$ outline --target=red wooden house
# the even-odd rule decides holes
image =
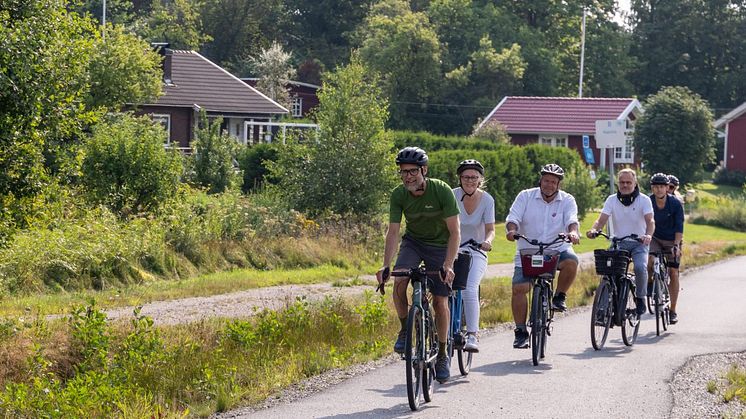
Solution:
[[[606,153],[596,147],[594,135],[596,120],[626,120],[628,129],[633,130],[635,121],[642,112],[642,108],[638,100],[631,98],[582,98],[560,97],[526,97],[506,96],[481,123],[479,129],[486,124],[496,122],[504,126],[513,144],[522,145],[536,143],[559,147],[569,147],[575,149],[583,156],[583,135],[589,136],[590,147],[594,154],[595,164],[606,168]],[[637,162],[631,137],[629,137],[625,146],[614,149],[614,164],[633,164]]]
[[[310,111],[317,107],[319,103],[317,93],[321,87],[317,85],[296,81],[290,81],[286,86],[289,92],[292,102],[290,112],[291,116],[298,118],[303,118],[308,117]],[[256,87],[259,78],[242,78],[240,79],[252,87]]]
[[[745,102],[717,120],[714,124],[715,129],[725,138],[724,153],[722,163],[723,167],[730,171],[737,171],[746,172],[746,102]]]
[[[205,110],[209,118],[223,117],[223,129],[244,144],[266,140],[267,135],[271,134],[265,126],[289,111],[254,88],[249,86],[227,71],[194,51],[176,50],[162,48],[158,51],[163,55],[164,85],[164,94],[153,103],[145,104],[131,104],[139,115],[145,114],[162,123],[168,133],[167,145],[189,151],[198,121],[200,110]]]

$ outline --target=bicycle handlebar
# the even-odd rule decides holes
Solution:
[[[414,275],[423,275],[426,277],[432,275],[439,275],[441,279],[445,277],[445,270],[442,268],[436,271],[426,271],[423,267],[411,268],[407,270],[403,271],[390,271],[390,267],[386,267],[382,273],[382,282],[378,284],[375,290],[376,292],[380,292],[383,296],[385,293],[385,285],[389,277],[411,277]]]
[[[515,240],[522,239],[528,243],[535,246],[546,247],[550,246],[557,243],[564,242],[569,242],[571,241],[569,237],[566,233],[559,233],[557,237],[553,241],[546,243],[540,242],[536,239],[530,239],[523,235],[518,233],[513,236]]]
[[[596,231],[594,237],[600,236],[604,237],[609,240],[610,240],[614,243],[618,243],[627,240],[633,240],[642,243],[643,239],[636,234],[632,234],[622,237],[611,237],[601,231]]]

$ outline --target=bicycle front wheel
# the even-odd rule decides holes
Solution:
[[[632,346],[635,342],[639,332],[640,318],[636,311],[635,295],[629,279],[625,279],[623,289],[624,293],[620,293],[620,297],[625,298],[626,302],[621,326],[622,330],[622,338],[625,345]]]
[[[438,355],[438,348],[436,328],[432,312],[426,310],[424,323],[425,327],[424,337],[425,359],[425,366],[422,372],[422,385],[423,397],[425,402],[431,402],[434,391],[435,375],[436,377],[435,366],[435,360]]]
[[[664,331],[666,330],[669,324],[670,302],[670,297],[669,290],[666,279],[663,277],[661,277],[660,288],[660,297],[662,302],[662,306],[661,315],[662,316],[661,323]]]
[[[656,272],[653,279],[653,289],[652,296],[654,308],[654,313],[656,320],[656,335],[660,336],[662,330],[665,330],[664,320],[663,302],[663,298],[661,286],[662,280],[660,273]]]
[[[591,313],[591,342],[594,349],[599,350],[603,347],[608,336],[610,326],[612,318],[612,306],[611,289],[610,284],[607,280],[603,279],[596,290]]]
[[[542,306],[542,288],[540,285],[536,285],[533,290],[530,316],[532,360],[534,366],[538,366],[539,362],[542,357],[542,353],[544,336],[544,322]]]
[[[459,369],[461,374],[465,376],[469,374],[472,362],[473,352],[468,352],[463,350],[463,345],[457,350],[457,354]],[[461,306],[461,329],[459,333],[462,337],[467,335],[467,331],[465,313],[463,309],[463,300],[460,300]]]
[[[414,411],[419,409],[421,402],[421,398],[422,378],[428,376],[426,364],[426,348],[424,344],[424,336],[423,332],[425,327],[423,314],[421,309],[415,305],[410,310],[407,322],[407,332],[405,343],[405,361],[407,394],[410,408]]]

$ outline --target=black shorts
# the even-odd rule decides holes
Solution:
[[[673,252],[674,240],[665,240],[653,237],[649,249],[650,252],[665,252],[668,267],[678,269],[680,266],[680,258],[675,258]]]
[[[414,268],[418,267],[422,261],[427,271],[438,271],[442,268],[447,252],[447,248],[434,246],[425,244],[406,235],[401,240],[398,256],[393,270],[400,270]],[[448,285],[441,280],[439,276],[435,277],[429,276],[429,283],[428,287],[432,294],[438,296],[448,296],[450,292]]]

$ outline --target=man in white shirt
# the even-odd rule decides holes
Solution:
[[[644,314],[646,309],[645,305],[646,289],[648,275],[647,268],[649,247],[655,228],[654,214],[651,200],[648,196],[639,192],[636,174],[632,169],[625,168],[620,171],[617,178],[618,184],[618,193],[608,197],[598,218],[587,233],[587,237],[592,238],[597,237],[597,232],[603,229],[607,221],[611,219],[612,234],[616,237],[622,237],[634,234],[641,238],[641,242],[633,241],[622,241],[618,248],[628,250],[631,254],[634,265],[636,287],[635,292],[635,300],[638,315]]]
[[[552,300],[553,309],[560,311],[566,310],[566,293],[577,275],[578,260],[571,245],[579,243],[577,205],[573,196],[559,189],[561,181],[564,177],[564,170],[556,164],[547,164],[540,170],[541,178],[539,187],[523,190],[516,196],[506,220],[506,239],[515,242],[515,234],[520,234],[530,239],[535,239],[541,242],[550,242],[557,238],[559,233],[567,233],[571,243],[562,243],[553,249],[560,252],[558,269],[560,271],[555,295]],[[514,348],[527,348],[529,335],[526,326],[528,307],[527,295],[531,286],[530,278],[523,277],[519,250],[536,247],[520,239],[517,244],[514,273],[512,284],[512,312],[516,324]]]

